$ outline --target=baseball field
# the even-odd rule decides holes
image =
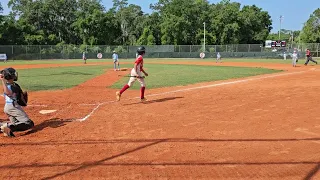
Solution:
[[[133,65],[133,60],[120,60],[122,71],[113,71],[113,63],[109,60],[88,60],[86,65],[80,60],[17,61],[0,64],[0,68],[13,67],[19,72],[19,84],[29,92],[29,102],[25,110],[36,125],[32,130],[15,134],[16,138],[0,137],[0,147],[2,154],[0,158],[0,179],[238,179],[320,179],[320,112],[318,106],[320,99],[320,67],[311,63],[307,66],[303,65],[304,60],[300,59],[297,67],[292,67],[291,60],[253,59],[223,59],[223,63],[216,63],[214,59],[146,59],[144,66],[149,75],[145,80],[147,85],[146,94],[147,102],[143,103],[139,101],[139,82],[123,94],[120,102],[115,102],[115,94],[128,80],[128,75]],[[7,120],[6,114],[0,113],[1,122]],[[0,105],[4,106],[4,101],[0,101]]]

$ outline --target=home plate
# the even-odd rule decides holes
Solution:
[[[38,112],[42,114],[47,114],[52,113],[58,111],[56,110],[42,110]]]

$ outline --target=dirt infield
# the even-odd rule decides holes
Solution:
[[[189,62],[184,64],[261,67],[286,70],[284,72],[232,80],[197,84],[188,86],[174,87],[146,90],[149,101],[144,104],[138,102],[139,91],[129,89],[123,96],[121,102],[115,102],[115,90],[104,88],[118,80],[120,72],[109,71],[102,75],[71,89],[56,91],[30,92],[30,106],[25,109],[37,125],[31,132],[18,133],[16,138],[1,137],[0,178],[5,179],[144,179],[287,179],[320,179],[320,112],[318,106],[320,99],[320,66],[302,66],[294,68],[288,64],[230,63]],[[40,114],[39,110],[58,110],[48,114]],[[32,68],[29,66],[19,66],[19,68]],[[182,62],[171,62],[171,64],[182,64]],[[1,119],[7,118],[2,114]]]

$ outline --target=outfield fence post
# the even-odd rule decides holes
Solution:
[[[42,59],[41,54],[41,45],[39,45],[39,51],[40,61]]]
[[[129,46],[127,46],[127,60],[128,58],[129,50]]]
[[[248,52],[250,52],[250,44],[248,44]]]
[[[317,57],[319,57],[319,43],[317,43]]]

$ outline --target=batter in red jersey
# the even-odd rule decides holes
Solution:
[[[317,61],[313,60],[312,57],[310,50],[311,49],[307,49],[306,52],[307,59],[304,65],[306,66],[309,62],[310,61],[311,61],[317,64]]]
[[[138,48],[137,53],[138,55],[135,62],[134,67],[131,71],[131,76],[129,80],[128,84],[125,85],[120,91],[116,92],[116,95],[117,101],[121,101],[120,100],[122,93],[132,86],[136,80],[138,80],[141,86],[140,93],[141,93],[140,97],[142,102],[146,101],[146,98],[144,97],[145,89],[146,84],[142,75],[143,72],[145,76],[148,76],[148,74],[143,68],[143,57],[145,53],[145,46],[144,48],[143,46]]]

